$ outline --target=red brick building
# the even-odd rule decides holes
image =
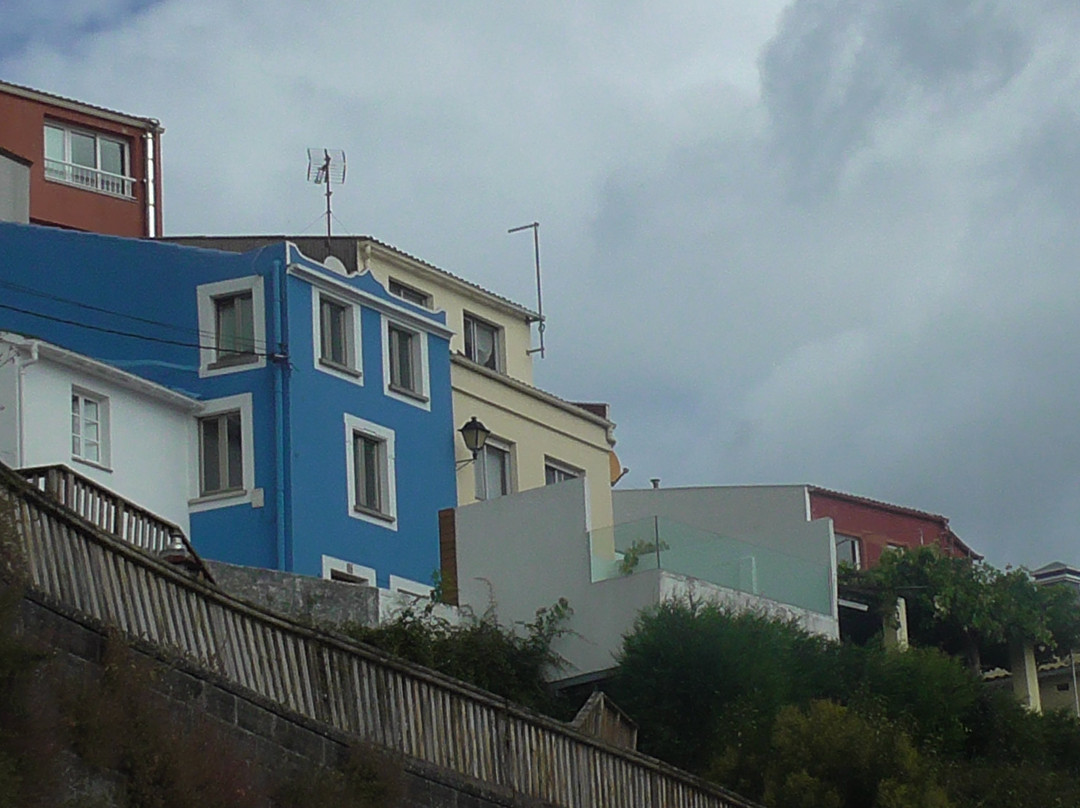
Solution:
[[[154,237],[162,234],[161,137],[164,130],[157,120],[132,116],[9,83],[0,81],[0,150],[29,162],[29,218],[31,223],[130,237]]]
[[[951,556],[981,559],[982,557],[965,544],[952,530],[946,517],[939,515],[821,488],[809,486],[810,519],[829,518],[833,519],[838,561],[846,561],[859,568],[867,568],[875,565],[883,552],[893,549],[909,549],[934,544]]]

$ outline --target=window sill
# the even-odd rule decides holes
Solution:
[[[508,375],[507,371],[501,367],[492,367],[486,364],[482,364],[466,354],[462,352],[457,352],[457,354],[477,367],[489,372],[501,375]]]
[[[237,505],[246,504],[252,501],[252,491],[240,488],[206,494],[188,500],[188,506],[193,512]]]
[[[216,370],[236,368],[241,369],[249,365],[255,365],[258,361],[256,354],[238,354],[235,358],[223,359],[212,362],[206,366],[208,370]]]
[[[388,385],[388,389],[396,394],[410,398],[422,403],[429,403],[429,398],[428,397],[411,389],[392,384]]]
[[[87,459],[72,455],[72,461],[106,472],[111,473],[114,471],[110,466],[100,462]]]
[[[356,379],[361,378],[361,373],[357,368],[335,362],[321,357],[319,361],[320,366],[326,369],[337,373],[344,374]]]
[[[397,521],[395,517],[377,510],[359,505],[354,505],[353,510],[358,514],[375,518],[388,523],[392,524]]]

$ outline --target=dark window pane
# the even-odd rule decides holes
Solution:
[[[241,417],[239,412],[232,412],[225,415],[228,442],[227,447],[228,479],[227,488],[243,488],[243,462],[241,424]]]
[[[206,418],[200,422],[201,428],[200,458],[202,474],[202,493],[211,493],[222,489],[219,450],[219,439],[218,418]]]
[[[92,136],[77,132],[71,132],[70,136],[71,150],[71,162],[77,165],[92,168],[97,168],[96,149],[96,139]]]
[[[99,144],[100,156],[100,166],[101,170],[114,174],[121,175],[126,175],[124,160],[124,149],[123,144],[113,141],[101,139]]]

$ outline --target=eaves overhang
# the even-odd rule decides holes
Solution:
[[[0,92],[52,105],[52,106],[97,117],[102,119],[151,131],[159,134],[165,131],[159,120],[154,118],[135,116],[24,86],[0,81]]]
[[[819,494],[887,511],[901,515],[910,516],[936,522],[941,526],[943,533],[949,537],[960,550],[975,560],[982,560],[984,556],[976,552],[958,537],[951,529],[948,518],[942,515],[911,508],[817,486],[807,485],[808,496]]]
[[[613,434],[616,424],[557,396],[502,373],[496,372],[473,361],[458,352],[452,352],[451,357],[452,364],[465,369],[487,379],[491,380],[564,411],[574,416],[604,429],[608,443],[613,447],[616,441]]]
[[[0,342],[6,342],[27,355],[45,359],[73,370],[77,370],[158,401],[183,412],[192,413],[199,411],[203,405],[200,401],[104,362],[41,340],[10,332],[0,332]]]
[[[453,330],[432,318],[426,317],[406,307],[384,299],[349,284],[344,281],[318,271],[302,263],[294,261],[288,265],[288,273],[316,287],[334,294],[348,301],[362,305],[392,317],[422,331],[437,335],[448,340],[454,335]]]
[[[379,258],[388,262],[431,277],[434,281],[449,287],[462,294],[496,308],[512,316],[522,319],[528,323],[536,322],[542,319],[540,314],[511,300],[390,245],[366,236],[357,238],[358,248],[370,245],[372,254],[377,254]]]

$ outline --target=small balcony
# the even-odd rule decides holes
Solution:
[[[110,195],[129,199],[134,197],[133,189],[135,180],[131,177],[116,174],[68,162],[45,159],[45,175],[46,179]]]
[[[591,531],[589,535],[592,582],[597,582],[636,574],[648,570],[661,570],[825,615],[832,612],[832,580],[829,558],[822,558],[819,563],[701,529],[666,517],[654,516]]]

